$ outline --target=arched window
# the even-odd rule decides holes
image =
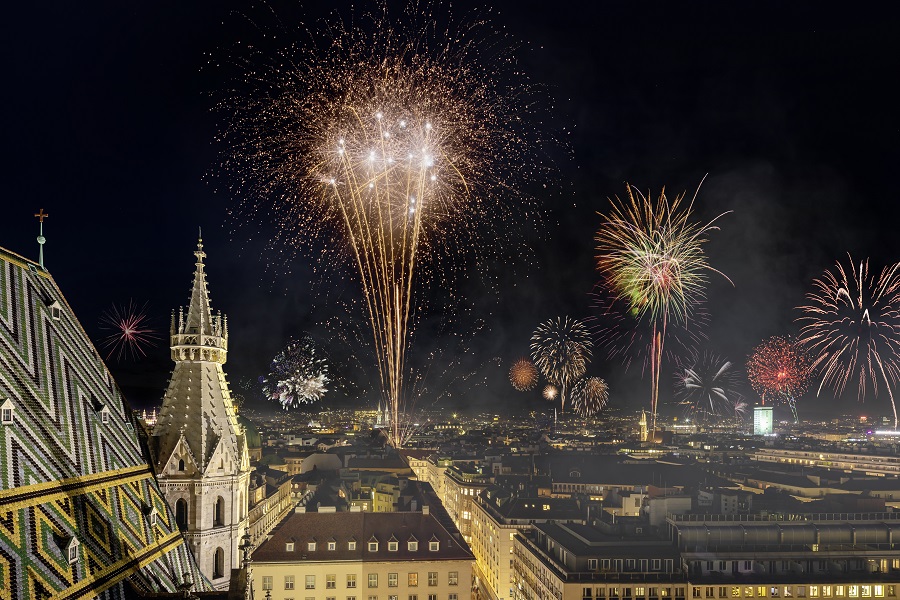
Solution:
[[[244,513],[245,511],[244,506],[243,491],[239,492],[239,512],[238,510],[239,519],[241,519],[245,516]]]
[[[213,577],[214,579],[224,577],[224,550],[220,547],[216,549],[214,556],[214,562]]]
[[[214,508],[214,513],[213,526],[220,526],[224,525],[225,502],[223,497],[219,496],[216,501]]]
[[[187,529],[188,516],[187,511],[187,502],[183,499],[179,499],[176,503],[175,509],[176,515],[176,524],[182,531]]]
[[[185,471],[185,461],[182,459],[180,459],[178,465],[178,470],[182,472]]]

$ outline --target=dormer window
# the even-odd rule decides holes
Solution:
[[[67,554],[68,562],[72,564],[78,561],[79,549],[80,544],[77,539],[73,537],[67,546],[66,550]]]
[[[55,301],[48,306],[52,319],[57,321],[61,319],[61,306],[59,301]]]
[[[313,541],[307,543],[307,550],[311,552],[316,550],[316,543],[317,542]]]
[[[14,411],[14,405],[10,399],[6,399],[0,406],[0,424],[5,425],[9,425],[13,423]]]
[[[185,463],[184,459],[179,459],[178,464],[178,471],[182,472],[185,471]]]
[[[389,541],[388,544],[388,551],[393,552],[399,551],[398,550],[398,542],[396,541]]]
[[[148,517],[149,523],[151,527],[155,527],[158,522],[158,513],[154,507],[149,513]]]
[[[327,549],[330,551],[335,551],[336,549],[336,542],[334,541],[329,541],[327,545]]]
[[[108,424],[110,420],[110,411],[108,407],[104,405],[100,411],[100,418],[102,424]]]
[[[352,550],[350,551],[356,550],[357,541],[349,541],[348,544],[348,550]]]
[[[429,544],[429,551],[435,552],[440,550],[440,543],[437,541],[430,541]]]
[[[288,552],[293,552],[295,548],[295,543],[292,541],[288,542],[286,542],[285,547],[285,551]]]
[[[371,552],[377,552],[379,544],[378,544],[377,540],[370,540],[368,543],[368,551]]]
[[[407,542],[408,550],[409,551],[414,552],[418,551],[418,542],[416,539],[412,538]]]

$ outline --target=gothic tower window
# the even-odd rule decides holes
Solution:
[[[220,578],[224,576],[224,551],[220,546],[215,550],[214,559],[213,578]]]
[[[177,526],[182,530],[186,530],[188,517],[187,512],[187,504],[186,500],[182,499],[178,499],[176,503],[176,516],[175,514]]]
[[[224,525],[225,502],[223,497],[219,496],[216,501],[214,508],[214,513],[213,526],[220,526]]]

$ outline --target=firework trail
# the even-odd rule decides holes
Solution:
[[[686,415],[701,423],[706,423],[713,417],[730,416],[734,409],[735,404],[741,397],[735,389],[738,384],[738,377],[733,363],[711,353],[705,352],[701,354],[694,353],[685,364],[679,366],[675,374],[676,397],[684,407]]]
[[[510,369],[509,376],[512,387],[518,391],[528,391],[532,389],[537,385],[539,378],[539,373],[534,363],[526,358],[520,358],[514,362]]]
[[[100,316],[100,330],[114,332],[101,338],[100,345],[107,350],[107,361],[115,354],[117,362],[129,356],[135,360],[146,355],[147,348],[155,346],[160,337],[156,331],[149,326],[149,320],[146,315],[146,303],[139,309],[131,300],[127,306],[113,305]]]
[[[555,401],[559,394],[559,390],[556,386],[548,384],[543,388],[542,393],[542,397],[546,400],[550,402]]]
[[[708,271],[718,272],[709,265],[703,246],[710,232],[718,229],[714,222],[722,215],[704,224],[693,221],[693,204],[697,193],[687,205],[683,204],[684,192],[670,202],[663,189],[656,202],[629,185],[627,189],[627,202],[615,197],[595,237],[597,245],[597,268],[601,276],[601,282],[619,305],[619,310],[638,320],[647,320],[651,326],[649,349],[650,362],[652,430],[655,434],[660,374],[668,325],[672,323],[684,324],[691,320],[694,304],[704,297]]]
[[[855,264],[848,254],[848,268],[837,261],[835,269],[826,271],[822,277],[813,281],[813,291],[807,294],[808,304],[799,308],[804,314],[797,320],[803,323],[799,341],[814,357],[813,368],[822,370],[822,379],[818,389],[819,394],[824,386],[831,387],[839,396],[851,379],[858,379],[858,398],[864,399],[867,386],[871,384],[874,394],[878,396],[879,382],[883,382],[890,400],[894,416],[894,430],[898,427],[897,409],[891,387],[896,384],[900,371],[900,263],[886,267],[877,275],[869,271],[868,259]]]
[[[796,401],[808,388],[812,375],[811,362],[801,346],[791,338],[775,336],[765,341],[753,350],[747,361],[747,375],[752,387],[761,398],[763,403],[785,402],[790,406],[796,423],[798,421]]]
[[[741,422],[746,414],[748,408],[748,404],[741,399],[735,399],[733,406],[733,410],[734,418]]]
[[[557,317],[539,325],[533,334],[531,340],[532,359],[535,365],[549,382],[559,388],[560,410],[564,410],[566,399],[566,388],[569,383],[583,375],[591,355],[592,342],[589,331],[582,321],[567,317],[561,318]]]
[[[509,48],[482,21],[439,32],[434,18],[410,2],[402,21],[389,18],[386,9],[347,26],[338,18],[322,23],[307,43],[295,45],[259,66],[251,58],[239,64],[245,69],[236,87],[250,87],[250,93],[237,92],[219,106],[231,119],[220,139],[228,146],[220,170],[231,182],[231,192],[245,200],[249,213],[275,214],[279,230],[276,240],[315,250],[324,242],[323,262],[350,260],[358,272],[371,328],[382,390],[397,425],[406,403],[405,367],[417,313],[416,288],[454,272],[453,254],[482,253],[477,236],[508,218],[513,210],[499,199],[516,193],[515,179],[528,179],[543,171],[533,151],[536,130],[524,126],[536,105],[525,101],[532,89],[515,66]],[[392,443],[400,445],[402,434],[393,424]]]
[[[578,415],[585,417],[593,416],[599,413],[607,404],[609,397],[609,391],[607,383],[602,379],[598,377],[585,377],[576,382],[572,388],[571,394],[573,407]]]
[[[267,398],[278,401],[285,410],[305,404],[311,404],[323,398],[328,389],[329,376],[327,360],[317,348],[311,337],[307,336],[299,340],[291,340],[281,352],[271,362],[269,375],[258,379]]]

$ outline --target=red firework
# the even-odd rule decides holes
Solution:
[[[797,342],[791,338],[775,336],[767,340],[755,348],[748,359],[747,366],[747,375],[752,387],[760,396],[764,404],[768,401],[772,403],[785,402],[793,405],[797,397],[801,396],[808,388],[812,375],[811,362]]]
[[[160,338],[154,329],[149,327],[149,320],[145,314],[146,304],[139,309],[131,300],[127,306],[114,305],[102,314],[100,320],[100,328],[111,333],[100,340],[100,344],[108,351],[107,356],[108,361],[115,353],[117,361],[121,361],[123,357],[130,355],[133,360],[146,355],[146,349],[155,345]]]

